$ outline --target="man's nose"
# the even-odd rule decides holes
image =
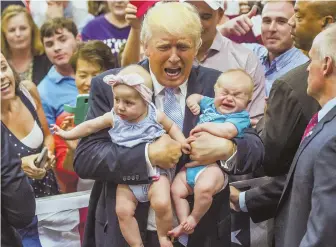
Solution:
[[[295,27],[295,15],[294,15],[288,20],[288,24],[293,28]]]
[[[179,62],[180,60],[180,58],[177,52],[177,50],[175,47],[173,49],[172,47],[172,51],[170,57],[169,56],[169,61],[174,64]]]
[[[277,30],[276,25],[276,21],[272,21],[269,28],[270,31],[276,31]]]

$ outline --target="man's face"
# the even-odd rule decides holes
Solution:
[[[324,84],[323,67],[323,63],[320,58],[318,52],[314,46],[316,46],[315,44],[310,51],[309,56],[311,60],[311,62],[307,69],[308,73],[309,71],[308,81],[307,94],[313,97],[317,100],[319,99],[319,94],[320,96],[323,91]]]
[[[322,31],[323,27],[323,20],[319,14],[315,7],[315,3],[311,1],[301,0],[297,0],[294,9],[295,13],[293,17],[288,22],[292,29],[291,32],[292,38],[294,42],[294,46],[305,51],[309,51],[312,45],[314,38]]]
[[[197,9],[199,13],[203,30],[202,31],[202,44],[207,45],[211,45],[216,35],[217,30],[216,27],[217,25],[220,21],[223,16],[224,11],[220,10],[213,10],[206,2],[202,1],[190,1],[189,3],[195,6]]]
[[[268,2],[265,6],[262,13],[262,38],[264,45],[270,53],[275,53],[273,54],[279,55],[290,49],[293,45],[293,41],[290,34],[291,28],[288,24],[288,20],[294,15],[294,8],[292,4],[288,2]]]
[[[150,40],[145,45],[145,55],[149,58],[150,67],[152,71],[159,83],[166,87],[170,87],[174,88],[179,86],[188,79],[192,66],[195,57],[197,52],[194,42],[191,37],[178,36],[180,37],[173,36],[163,32],[157,31],[153,33],[153,34]]]
[[[51,62],[57,67],[61,67],[69,64],[69,61],[72,55],[75,51],[77,46],[77,41],[73,34],[66,29],[59,29],[53,36],[49,37],[44,37],[43,39],[43,43],[45,50],[46,54]]]

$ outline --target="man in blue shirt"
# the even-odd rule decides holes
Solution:
[[[244,43],[244,45],[255,53],[260,60],[264,68],[266,81],[265,84],[266,96],[268,97],[274,81],[294,68],[307,62],[310,59],[300,51],[300,50],[293,46],[293,41],[291,37],[291,28],[288,24],[288,20],[294,15],[294,2],[290,1],[268,1],[264,6],[262,13],[262,18],[261,35],[264,46],[259,44]]]
[[[41,37],[46,54],[53,65],[45,77],[38,86],[38,90],[41,97],[43,108],[49,124],[55,124],[57,118],[64,110],[63,108],[64,104],[74,105],[76,101],[76,97],[78,93],[74,77],[74,72],[69,62],[70,58],[76,50],[77,44],[79,40],[76,26],[72,20],[63,18],[55,18],[48,21],[41,26]]]

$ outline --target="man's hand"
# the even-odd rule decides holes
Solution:
[[[175,140],[171,139],[169,135],[165,134],[153,143],[149,144],[148,149],[148,153],[149,159],[152,165],[158,166],[164,169],[166,169],[173,168],[179,160],[182,154],[181,148],[181,144]]]
[[[130,3],[128,3],[126,7],[125,12],[126,13],[125,18],[127,22],[133,29],[140,30],[141,26],[141,20],[138,19],[136,15],[137,11],[137,7],[133,5]]]
[[[232,186],[230,186],[230,205],[231,209],[232,209],[237,212],[240,212],[241,211],[239,203],[239,197],[240,191],[234,187]]]
[[[257,6],[253,6],[249,13],[238,16],[224,23],[223,25],[219,26],[219,29],[223,36],[227,36],[226,37],[231,35],[242,36],[249,32],[251,29],[253,25],[251,18],[257,14],[258,8]]]
[[[218,160],[225,160],[229,158],[232,154],[233,150],[234,150],[232,141],[222,138],[214,136],[206,132],[198,132],[188,138],[187,141],[191,146],[191,150],[190,157],[193,161],[187,164],[186,163],[186,167],[191,167],[215,163]]]

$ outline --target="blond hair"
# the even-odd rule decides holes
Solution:
[[[253,80],[252,78],[245,70],[241,69],[231,69],[224,72],[219,76],[215,85],[215,89],[218,88],[219,88],[218,83],[220,79],[222,76],[226,76],[230,74],[241,75],[245,76],[244,82],[248,83],[249,90],[248,95],[249,99],[251,99],[253,94],[254,86]],[[234,83],[233,81],[232,83]]]
[[[32,31],[31,35],[32,43],[32,52],[33,56],[40,55],[44,54],[44,50],[43,45],[40,39],[40,32],[37,26],[34,22],[31,15],[29,13],[25,7],[18,5],[9,5],[3,12],[1,16],[1,21],[2,25],[1,30],[1,50],[5,57],[9,58],[10,56],[10,48],[8,43],[6,39],[5,33],[7,32],[7,27],[9,19],[21,13],[23,13],[27,19],[30,27]]]
[[[198,12],[196,8],[190,4],[186,3],[172,2],[163,2],[157,4],[147,12],[142,25],[141,34],[141,39],[142,43],[146,45],[152,36],[155,31],[160,31],[164,32],[173,36],[184,36],[191,37],[197,50],[202,44],[201,37],[202,27],[200,18]]]

